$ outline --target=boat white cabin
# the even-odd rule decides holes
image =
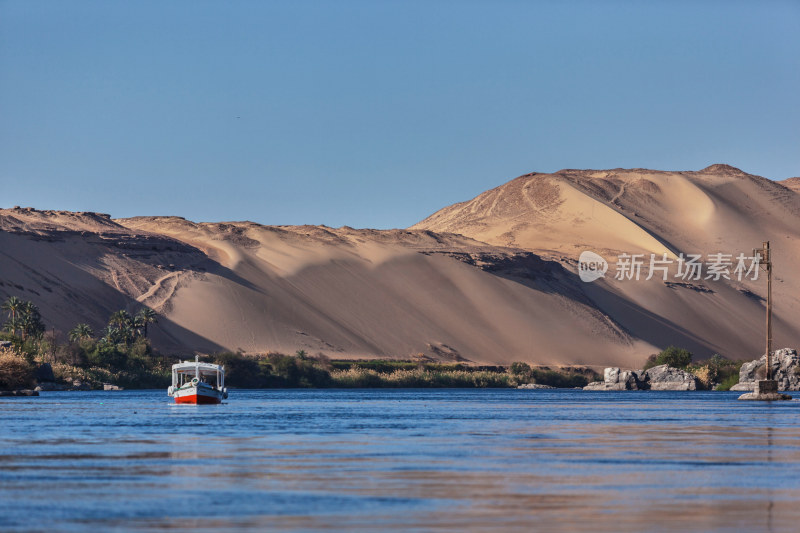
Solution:
[[[187,361],[172,365],[172,384],[168,389],[168,396],[172,396],[177,404],[218,404],[228,397],[224,379],[224,366],[199,361],[197,356],[194,362]]]

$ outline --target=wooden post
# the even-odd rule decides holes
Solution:
[[[763,241],[761,249],[754,249],[752,254],[759,256],[759,267],[764,269],[767,274],[767,291],[766,314],[766,365],[765,380],[772,380],[771,360],[772,344],[772,268],[770,245],[769,241]]]
[[[766,366],[765,379],[772,380],[771,360],[772,344],[772,266],[770,246],[769,241],[763,241],[761,249],[754,250],[754,255],[757,254],[760,256],[760,266],[767,272],[767,291],[766,314]]]
[[[773,379],[771,366],[772,360],[771,354],[772,350],[772,264],[769,241],[764,241],[761,248],[753,252],[754,257],[758,256],[759,264],[759,268],[763,267],[767,274],[766,330],[766,366],[765,379],[756,381],[753,393],[745,393],[738,398],[741,400],[759,400],[763,401],[786,400],[792,399],[789,395],[781,394],[778,390],[778,382]]]
[[[766,343],[767,355],[766,360],[767,368],[766,379],[771,380],[772,378],[771,362],[772,342],[772,265],[769,240],[763,243],[765,253],[765,268],[767,272],[767,300],[766,323]]]

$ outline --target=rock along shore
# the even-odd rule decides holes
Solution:
[[[665,365],[659,365],[646,370],[630,371],[621,371],[616,367],[606,368],[604,372],[604,381],[590,382],[583,390],[617,391],[626,390],[692,391],[698,390],[698,378],[692,373]]]
[[[796,349],[784,348],[773,352],[771,360],[772,379],[778,382],[778,391],[800,391],[800,357]],[[731,391],[751,392],[755,390],[756,382],[765,379],[766,373],[766,354],[759,358],[742,365],[740,372],[739,383],[731,387]]]
[[[0,397],[21,396],[39,396],[39,392],[35,390],[27,389],[21,389],[19,390],[14,390],[0,391]]]

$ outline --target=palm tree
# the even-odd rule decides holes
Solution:
[[[112,326],[120,330],[124,329],[126,326],[130,326],[132,322],[132,318],[130,314],[125,310],[120,310],[115,312],[110,316],[109,321],[109,326]]]
[[[120,336],[125,344],[129,345],[136,339],[137,335],[136,331],[131,323],[124,325],[124,326],[118,330]]]
[[[148,323],[157,323],[157,313],[150,308],[144,307],[137,314],[135,318],[135,324],[137,328],[143,327],[144,338],[147,338],[148,334]]]
[[[21,321],[17,318],[9,318],[4,325],[6,331],[10,333],[11,335],[16,336],[16,331],[21,329],[22,325]]]
[[[121,341],[120,334],[120,330],[113,326],[109,325],[103,330],[101,338],[101,342],[109,344],[116,344]]]
[[[36,336],[44,332],[44,327],[38,307],[30,301],[23,302],[19,311],[19,319],[23,342],[28,336]]]
[[[22,309],[24,301],[15,296],[10,296],[2,305],[2,309],[9,312],[10,316],[9,317],[10,319],[9,324],[15,324],[15,329],[9,330],[12,335],[16,335],[16,330],[19,326],[17,320],[17,316]]]
[[[91,327],[87,324],[83,323],[78,323],[69,333],[69,337],[70,341],[74,342],[93,337],[93,331]]]

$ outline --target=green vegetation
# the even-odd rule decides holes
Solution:
[[[30,338],[35,338],[44,332],[44,327],[38,307],[29,301],[23,301],[16,297],[12,296],[7,301],[2,304],[2,309],[8,312],[8,319],[4,325],[5,330],[15,337],[19,331],[20,340],[24,341]]]
[[[728,376],[721,381],[720,381],[716,390],[721,391],[727,391],[739,382],[739,378],[738,374]]]
[[[648,369],[659,365],[666,364],[672,367],[683,369],[695,375],[698,379],[702,388],[709,390],[717,386],[716,390],[724,391],[729,389],[738,382],[740,369],[744,361],[732,361],[718,354],[714,355],[704,362],[692,363],[692,355],[687,349],[670,346],[658,354],[650,356],[644,368]]]
[[[248,388],[291,388],[324,387],[333,386],[327,366],[327,361],[325,357],[313,358],[308,357],[304,351],[300,350],[293,356],[275,353],[259,356],[249,356],[239,353],[224,352],[204,359],[217,363],[225,365],[226,375],[226,383],[233,387]]]
[[[580,373],[573,370],[559,371],[554,371],[547,368],[533,368],[529,365],[523,362],[513,362],[509,368],[509,372],[516,377],[517,381],[521,383],[532,383],[552,386],[559,388],[566,388],[585,387],[590,381],[602,380],[601,376],[591,370],[585,369]]]
[[[144,307],[133,316],[125,310],[116,311],[109,318],[107,325],[97,337],[90,324],[78,323],[68,333],[68,342],[59,343],[54,333],[47,334],[38,308],[31,302],[12,297],[1,305],[7,316],[0,339],[12,341],[12,348],[0,350],[0,388],[27,387],[32,385],[35,366],[50,362],[57,381],[71,387],[78,381],[91,388],[100,388],[104,382],[131,388],[159,388],[169,386],[172,363],[178,358],[164,356],[152,349],[148,336],[148,325],[156,323],[158,316],[153,310]],[[249,388],[348,388],[511,387],[531,383],[563,388],[581,387],[603,378],[593,371],[583,368],[552,369],[545,367],[535,367],[523,362],[514,362],[508,367],[429,362],[420,354],[412,360],[330,360],[323,355],[312,356],[299,349],[294,355],[275,353],[256,355],[226,352],[202,358],[226,366],[226,384],[232,387]],[[740,363],[715,355],[703,364],[692,364],[692,354],[687,350],[671,346],[651,357],[645,368],[666,364],[693,372],[708,389],[719,382],[719,390],[726,390],[738,381]]]
[[[500,366],[473,366],[462,364],[446,364],[429,362],[386,360],[330,360],[324,356],[313,357],[300,350],[293,356],[274,353],[261,356],[253,356],[228,352],[205,358],[226,366],[226,381],[231,387],[252,388],[465,388],[502,388],[515,387],[520,384],[534,382],[560,387],[582,387],[597,375],[588,371],[589,377],[574,371],[559,372],[547,369],[532,369],[524,363],[515,364],[511,368],[526,370],[521,365],[527,366],[527,371],[515,372]]]
[[[728,390],[739,381],[739,372],[744,361],[733,361],[725,358],[719,354],[715,354],[705,362],[705,364],[696,368],[690,367],[690,370],[694,372],[699,378],[701,374],[708,376],[704,383],[710,388],[714,384],[718,384],[717,390],[724,391]]]
[[[8,315],[4,333],[0,337],[11,341],[14,347],[0,358],[0,387],[20,387],[33,385],[33,373],[37,365],[48,362],[52,367],[54,376],[61,385],[100,388],[104,382],[131,388],[168,387],[174,357],[164,357],[153,350],[147,337],[149,324],[157,322],[157,314],[146,307],[132,316],[126,309],[112,313],[106,326],[97,337],[90,324],[78,323],[67,334],[68,342],[59,343],[54,332],[47,335],[38,310],[34,304],[12,296],[1,307]],[[592,371],[556,371],[546,368],[532,368],[525,363],[513,363],[509,369],[502,366],[477,366],[458,363],[439,363],[426,361],[422,353],[413,360],[344,360],[332,361],[323,355],[312,356],[299,349],[293,356],[277,353],[254,356],[228,352],[203,357],[203,360],[225,365],[227,384],[232,387],[249,388],[356,388],[379,387],[405,388],[454,387],[513,387],[527,383],[536,383],[560,387],[581,387],[598,377]]]
[[[1,338],[12,342],[12,348],[4,351],[0,365],[0,388],[16,388],[33,385],[33,368],[43,363],[51,364],[56,381],[70,387],[77,381],[90,388],[100,388],[104,382],[131,388],[167,387],[170,382],[171,361],[154,351],[146,337],[147,325],[155,322],[157,317],[153,311],[145,308],[134,316],[123,310],[112,313],[100,339],[95,337],[91,327],[84,323],[77,324],[68,334],[68,342],[60,344],[54,333],[46,333],[38,308],[31,302],[23,301],[16,297],[10,297],[1,307],[8,315]]]
[[[690,365],[692,360],[692,355],[688,350],[673,346],[669,346],[660,353],[649,357],[644,369],[646,370],[655,366],[666,364],[672,367],[684,369]]]
[[[502,366],[484,366],[468,365],[461,363],[442,363],[402,360],[334,360],[330,362],[330,367],[334,370],[348,370],[352,368],[371,370],[384,374],[399,370],[413,370],[419,368],[435,371],[456,371],[460,370],[498,372],[505,372],[506,368]]]
[[[431,370],[423,368],[393,370],[391,373],[380,373],[374,370],[355,367],[346,370],[339,370],[331,373],[333,386],[343,388],[363,388],[376,387],[399,388],[501,388],[516,387],[517,383],[511,374],[503,372],[456,370]]]

